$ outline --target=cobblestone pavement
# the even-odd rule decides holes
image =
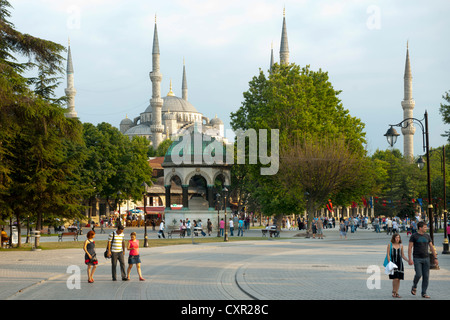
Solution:
[[[97,253],[100,257],[93,284],[88,284],[84,260],[84,253],[79,249],[28,251],[12,251],[4,250],[0,252],[0,299],[5,300],[218,300],[222,301],[237,300],[247,301],[258,300],[396,300],[391,297],[392,283],[384,273],[382,264],[390,237],[383,233],[377,234],[372,231],[362,230],[348,234],[348,240],[340,239],[338,230],[325,230],[325,239],[314,239],[294,236],[299,231],[283,231],[280,239],[267,239],[256,241],[193,244],[151,248],[140,248],[143,274],[147,281],[140,282],[134,267],[129,281],[120,281],[120,267],[118,267],[118,281],[112,281],[110,261],[102,258],[103,248],[97,248]],[[443,234],[435,234],[435,242],[439,257],[440,270],[431,270],[428,294],[435,300],[448,300],[450,284],[450,255],[442,253]],[[420,281],[417,296],[412,296],[410,291],[414,274],[413,266],[405,265],[405,278],[400,287],[401,300],[424,300],[420,295]],[[250,230],[245,236],[261,236],[260,230]],[[406,233],[401,233],[402,241],[407,249],[408,238]],[[106,238],[107,234],[97,234],[96,239]],[[154,231],[150,236],[150,240],[156,237]],[[41,241],[56,241],[50,238]],[[129,236],[130,229],[124,233]]]

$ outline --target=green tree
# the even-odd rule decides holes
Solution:
[[[440,105],[440,109],[439,110],[445,124],[450,124],[450,91],[446,91],[442,97],[445,101],[445,103],[441,103]],[[445,133],[441,136],[447,137],[449,142],[450,142],[450,131],[445,131]]]
[[[412,163],[403,157],[401,153],[397,148],[392,150],[377,150],[371,157],[372,161],[378,165],[380,174],[377,181],[378,189],[374,194],[375,198],[375,213],[388,216],[414,216],[416,200],[426,194],[426,172],[419,170],[415,163]]]
[[[163,141],[162,141],[156,150],[151,145],[148,149],[148,156],[151,157],[161,157],[165,156],[166,153],[171,145],[173,141],[171,139],[167,139]]]
[[[294,64],[282,65],[275,64],[268,78],[262,71],[249,82],[249,90],[244,93],[244,100],[240,108],[235,112],[231,114],[231,125],[233,130],[266,129],[279,129],[279,142],[280,150],[285,150],[294,141],[301,141],[311,139],[329,139],[344,137],[345,143],[352,151],[361,156],[365,155],[364,145],[365,141],[364,125],[360,119],[350,116],[349,112],[343,106],[339,98],[340,91],[335,90],[329,81],[327,72],[310,70],[309,66],[302,68]],[[263,213],[269,215],[276,213],[299,213],[305,208],[304,203],[298,201],[298,197],[293,198],[274,176],[262,176],[259,169],[264,165],[260,163],[256,165],[251,165],[249,178],[259,187],[250,195],[257,199]]]
[[[63,59],[60,54],[65,48],[56,43],[21,33],[8,21],[11,6],[7,0],[0,0],[0,176],[0,209],[3,220],[14,214],[20,228],[21,219],[28,216],[36,222],[39,229],[43,220],[55,215],[71,217],[79,212],[78,200],[79,195],[78,177],[73,173],[82,156],[77,145],[82,145],[81,134],[81,123],[77,120],[65,118],[61,104],[64,99],[54,98],[54,87],[61,69]],[[24,76],[25,72],[31,73],[38,68],[38,78],[28,78]],[[28,57],[28,63],[18,63],[17,56]]]
[[[150,185],[152,181],[152,170],[147,161],[148,139],[135,137],[131,140],[125,136],[116,128],[107,123],[101,123],[96,126],[85,122],[84,127],[84,139],[87,150],[87,158],[82,169],[82,178],[85,183],[90,183],[88,200],[97,196],[104,198],[108,202],[111,207],[115,207],[118,201],[130,198],[134,200],[138,200],[142,199],[142,188],[141,184],[145,182]],[[117,192],[121,193],[120,197]]]

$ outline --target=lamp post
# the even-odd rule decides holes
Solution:
[[[224,197],[225,209],[224,213],[225,217],[225,223],[224,227],[225,231],[224,236],[224,240],[225,242],[228,241],[227,224],[227,212],[226,207],[227,209],[228,191],[228,190],[225,186],[222,191],[224,192]]]
[[[433,208],[432,203],[430,176],[430,166],[429,143],[428,118],[428,112],[425,110],[424,119],[420,120],[413,118],[407,118],[399,123],[394,125],[390,125],[390,127],[384,135],[387,139],[388,143],[393,147],[399,135],[393,127],[403,127],[402,125],[406,122],[405,128],[414,122],[418,123],[422,129],[423,141],[423,150],[426,151],[427,177],[428,201],[428,206],[427,208],[430,227],[430,237],[434,246],[433,214],[432,210]],[[421,156],[417,162],[419,168],[424,168],[424,161]],[[436,268],[433,260],[431,263],[431,268]],[[425,124],[422,123],[423,120]]]
[[[220,212],[219,214],[220,210],[220,195],[218,192],[216,195],[216,203],[217,209],[218,221],[217,219],[218,226],[218,230],[217,237],[220,237]]]
[[[148,243],[147,228],[147,219],[146,204],[147,200],[146,195],[147,197],[147,190],[148,186],[144,181],[141,185],[144,189],[143,195],[144,205],[144,245],[142,246],[147,247],[148,247]]]
[[[443,250],[442,254],[450,254],[449,249],[448,233],[447,232],[448,215],[446,206],[447,202],[446,197],[446,170],[445,165],[446,167],[445,154],[445,144],[442,148],[442,159],[441,157],[442,162],[443,182],[443,197],[444,227],[444,235]]]
[[[121,217],[120,202],[120,195],[122,194],[120,190],[117,192],[118,205],[119,209],[118,207],[119,211],[119,221],[121,224]]]

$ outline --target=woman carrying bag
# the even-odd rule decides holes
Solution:
[[[403,260],[408,261],[407,257],[405,256],[402,243],[401,238],[399,234],[394,234],[391,239],[391,243],[387,247],[387,258],[389,262],[393,262],[397,267],[389,275],[389,279],[393,280],[393,286],[392,297],[401,298],[398,293],[400,285],[400,280],[404,280],[404,267]]]

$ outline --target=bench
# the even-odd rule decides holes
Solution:
[[[62,241],[63,237],[67,236],[71,236],[73,237],[73,241],[78,241],[78,233],[76,232],[63,232],[58,234],[58,241]]]
[[[270,237],[274,236],[275,237],[279,237],[281,232],[276,229],[263,229],[261,230],[262,232],[262,236],[265,237],[266,237],[268,232],[269,232]]]
[[[167,234],[168,238],[172,238],[172,235],[175,234],[179,234],[180,236],[180,238],[184,238],[185,234],[185,230],[176,229],[172,229],[167,232]]]

